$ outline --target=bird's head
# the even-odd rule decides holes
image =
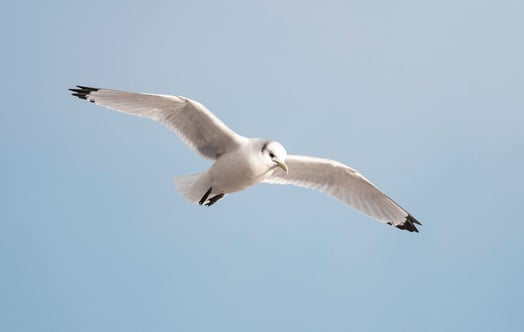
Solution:
[[[285,162],[287,157],[287,153],[284,147],[279,143],[275,141],[266,141],[262,146],[261,150],[265,163],[271,168],[276,168],[276,167],[280,168],[287,173],[288,172],[288,168]]]

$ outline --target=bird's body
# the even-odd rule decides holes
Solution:
[[[273,166],[269,168],[262,162],[263,158],[261,150],[262,140],[254,140],[241,145],[238,149],[220,156],[212,165],[208,172],[213,180],[213,187],[225,193],[231,193],[243,190],[265,180],[269,176],[276,170]],[[235,164],[235,168],[230,166]]]
[[[216,195],[233,193],[241,191],[265,180],[273,174],[278,166],[264,163],[264,156],[261,149],[268,140],[256,139],[243,141],[236,149],[219,156],[207,172],[174,178],[178,190],[188,199],[193,202],[200,202],[204,205],[206,200],[201,202],[203,194],[211,187],[208,198],[212,198]]]
[[[295,155],[289,155],[281,144],[272,140],[243,137],[231,130],[201,104],[185,97],[127,92],[123,91],[78,86],[71,90],[75,96],[121,112],[149,118],[161,122],[174,131],[185,143],[198,152],[205,158],[215,160],[207,172],[174,178],[178,191],[189,200],[202,205],[211,206],[227,194],[244,190],[258,183],[292,184],[325,192],[376,219],[402,229],[418,232],[416,226],[419,222],[354,169],[335,161],[321,158]]]

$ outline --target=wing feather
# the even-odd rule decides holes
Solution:
[[[353,207],[359,211],[382,222],[413,232],[419,232],[414,224],[421,224],[405,210],[392,200],[372,183],[358,172],[350,167],[336,161],[313,157],[294,155],[289,155],[286,160],[289,170],[287,174],[279,170],[263,182],[278,184],[290,184],[311,189],[315,189],[328,194]]]
[[[184,97],[165,95],[137,93],[122,91],[79,86],[70,90],[74,96],[117,111],[151,119],[160,122],[176,133],[184,143],[201,154],[204,158],[215,159],[222,154],[232,150],[246,138],[237,134],[229,128],[203,105],[200,103]]]

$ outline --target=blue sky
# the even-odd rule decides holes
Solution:
[[[0,331],[222,331],[523,331],[524,227],[522,221],[524,150],[524,55],[523,1],[267,1],[169,1],[9,2],[0,13],[2,110],[0,114],[1,177],[0,252]],[[103,109],[71,97],[66,89],[80,84],[134,91],[183,95],[202,102],[236,132],[247,136],[275,138],[291,152],[332,158],[356,168],[424,223],[417,235],[383,225],[320,193],[288,186],[261,185],[228,197],[209,209],[189,204],[175,190],[170,177],[205,170],[209,165],[160,124]]]

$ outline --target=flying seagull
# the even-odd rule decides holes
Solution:
[[[281,144],[273,140],[243,137],[229,128],[202,104],[186,97],[167,95],[138,93],[81,86],[69,90],[74,96],[117,111],[148,118],[162,123],[172,130],[191,148],[195,150],[204,158],[215,161],[207,172],[174,178],[177,190],[189,200],[200,205],[211,206],[227,194],[240,191],[259,183],[291,184],[324,192],[377,220],[410,232],[418,232],[415,224],[422,225],[416,219],[355,170],[337,161],[309,156],[289,155]]]

